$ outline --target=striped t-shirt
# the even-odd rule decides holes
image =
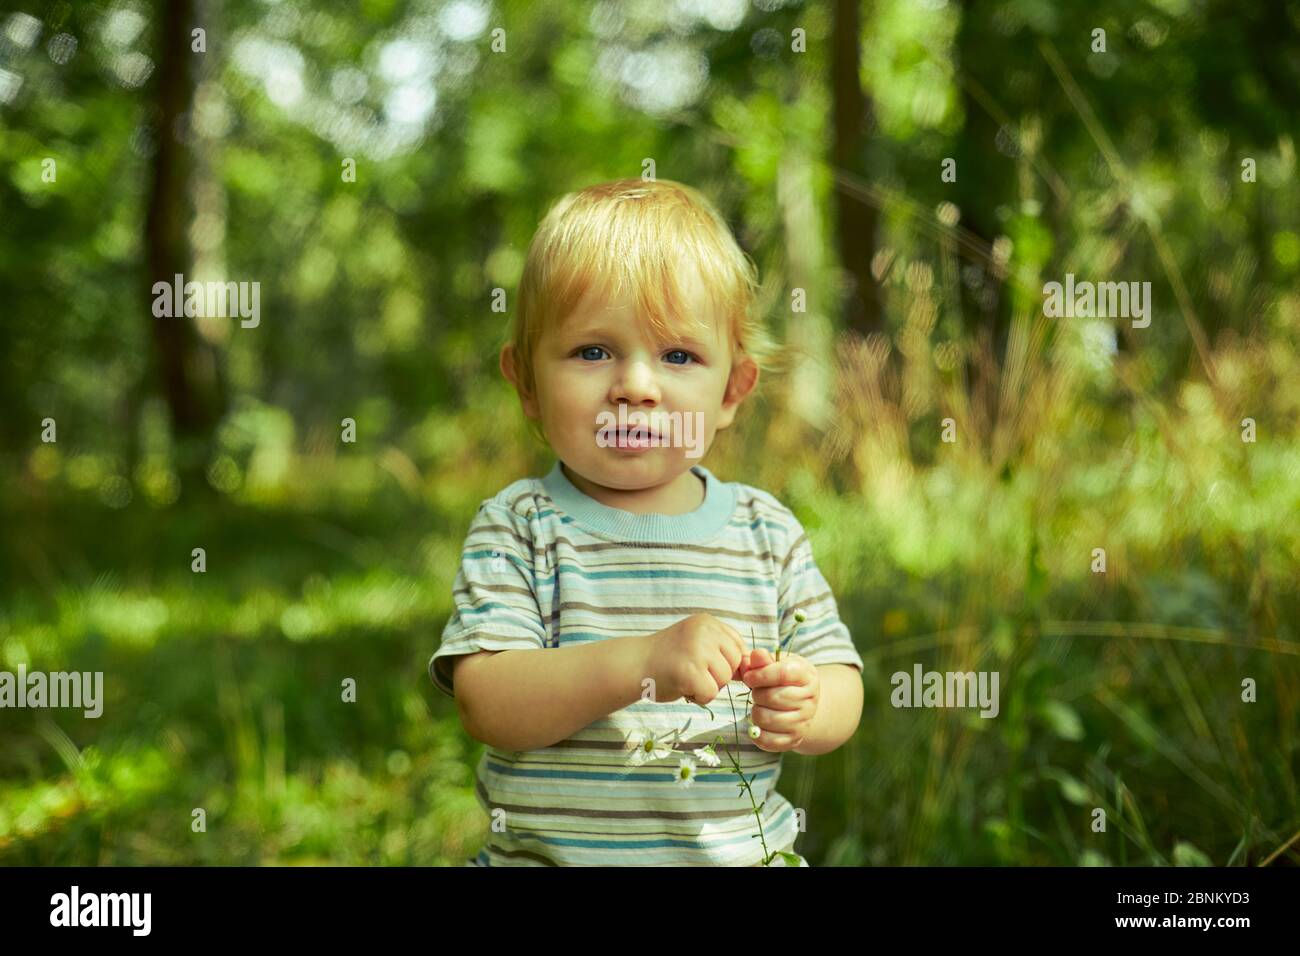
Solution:
[[[807,614],[787,649],[816,665],[840,663],[863,667],[829,587],[814,561],[807,535],[795,516],[770,494],[742,483],[720,481],[700,464],[690,469],[706,483],[702,506],[681,515],[636,514],[601,504],[575,487],[557,464],[544,479],[518,480],[481,505],[467,534],[453,592],[455,608],[430,663],[430,677],[440,690],[453,697],[451,657],[481,650],[546,649],[657,632],[695,613],[708,613],[735,628],[750,645],[772,650],[791,633],[797,609]],[[745,684],[734,680],[704,708],[680,698],[672,702],[638,701],[545,748],[518,753],[488,747],[476,770],[476,794],[485,811],[505,823],[491,830],[478,862],[488,865],[755,865],[763,856],[754,810],[723,749],[737,756],[761,811],[767,849],[792,852],[798,829],[795,808],[775,790],[782,754],[761,750],[747,735]],[[713,769],[693,754],[720,735],[719,766]],[[696,777],[683,787],[677,774],[683,758],[696,762]],[[646,734],[657,741],[652,756],[641,761]]]

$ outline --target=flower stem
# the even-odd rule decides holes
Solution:
[[[725,747],[723,737],[719,735],[715,736],[714,747],[721,746],[733,766],[729,770],[719,771],[738,774],[740,780],[740,786],[748,795],[758,828],[758,834],[763,852],[762,866],[768,866],[778,853],[768,850],[762,822],[761,811],[766,802],[760,805],[755,799],[751,784],[753,777],[747,779],[737,757],[740,751],[739,721],[735,709],[734,696],[728,692],[728,700],[731,707],[736,737],[735,753]],[[775,660],[780,660],[781,650],[791,642],[800,625],[807,617],[800,611],[795,614],[795,626],[788,637],[783,641],[779,641],[776,649]],[[748,723],[752,718],[752,693],[748,690],[742,695],[747,701],[745,718]],[[756,649],[756,637],[751,627],[751,649]],[[703,704],[696,704],[704,709],[713,717],[712,711]]]

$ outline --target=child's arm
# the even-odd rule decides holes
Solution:
[[[661,702],[688,696],[697,703],[708,704],[731,679],[737,679],[745,656],[744,640],[734,628],[705,613],[696,613],[650,635],[607,639],[586,645],[533,651],[480,652],[455,659],[453,681],[463,724],[472,737],[503,751],[525,751],[551,746],[591,723],[635,702],[643,694],[643,680],[650,678],[654,701]]]
[[[863,705],[863,689],[861,673],[850,664],[826,664],[817,666],[821,687],[819,704],[810,729],[794,752],[805,755],[823,754],[835,750],[854,734],[860,721]]]
[[[525,751],[550,746],[597,720],[636,701],[642,693],[641,677],[646,673],[646,660],[652,635],[604,640],[577,646],[534,650],[482,651],[456,658],[453,666],[455,693],[463,725],[472,738],[503,751]]]

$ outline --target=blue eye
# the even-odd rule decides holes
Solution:
[[[594,352],[604,352],[603,348],[596,346],[589,346],[578,350],[577,354],[589,361],[599,361],[599,356],[590,356],[586,353]]]
[[[688,359],[694,359],[694,356],[690,353],[680,349],[669,351],[671,352],[665,353],[670,356],[679,354],[684,356]],[[670,364],[687,364],[684,362],[673,362]]]

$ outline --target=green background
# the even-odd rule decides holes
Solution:
[[[1300,778],[1300,442],[1300,245],[1295,150],[1300,4],[1106,0],[1065,10],[1043,0],[542,4],[375,0],[346,5],[230,0],[202,4],[8,2],[0,29],[0,665],[105,672],[104,712],[0,710],[0,862],[55,864],[459,864],[479,849],[488,825],[470,789],[480,752],[425,672],[448,614],[462,537],[481,499],[550,465],[495,364],[511,315],[491,311],[492,289],[513,296],[535,223],[564,191],[654,170],[710,195],[760,269],[760,311],[788,353],[704,462],[717,476],[770,490],[800,517],[866,664],[864,714],[856,737],[830,756],[786,756],[781,788],[809,819],[797,848],[813,864],[1294,864],[1299,860]],[[150,285],[174,274],[261,283],[261,323],[153,318]],[[924,668],[1001,672],[1001,714],[892,708],[890,674]],[[1152,322],[1043,318],[1042,285],[1069,274],[1092,281],[1151,281]],[[356,444],[339,441],[343,418],[357,421]],[[339,700],[344,677],[357,680],[356,703]],[[190,571],[194,547],[206,549],[207,572]]]

